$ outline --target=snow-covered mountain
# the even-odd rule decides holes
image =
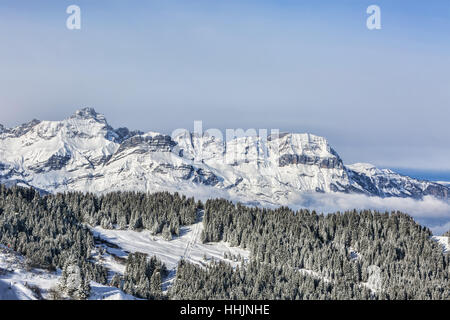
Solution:
[[[165,190],[197,195],[226,196],[233,199],[251,203],[288,204],[302,192],[330,192],[359,193],[383,197],[408,197],[419,198],[428,195],[448,199],[450,188],[437,183],[413,179],[386,169],[378,169],[368,164],[345,165],[337,153],[331,148],[326,139],[310,134],[282,134],[278,136],[261,137],[251,136],[236,138],[226,142],[205,133],[201,136],[184,131],[174,137],[154,132],[131,131],[125,128],[115,129],[109,126],[104,116],[89,107],[78,111],[69,118],[61,121],[33,121],[11,129],[0,126],[0,183],[28,185],[47,192],[81,191],[98,193],[120,190],[147,191],[151,192]]]

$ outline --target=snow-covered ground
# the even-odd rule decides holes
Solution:
[[[175,278],[178,262],[182,259],[205,267],[209,262],[221,260],[230,264],[234,267],[240,263],[238,257],[244,258],[244,262],[248,261],[250,255],[249,251],[236,247],[232,247],[224,242],[202,244],[200,237],[203,229],[202,214],[198,222],[189,226],[180,227],[180,236],[175,237],[171,240],[166,240],[159,236],[154,236],[147,230],[140,231],[124,230],[110,230],[104,229],[99,226],[91,229],[95,237],[101,239],[101,243],[97,244],[97,248],[102,250],[104,254],[97,254],[95,259],[110,270],[115,273],[123,274],[125,270],[125,260],[129,253],[139,252],[158,257],[166,266],[169,272],[168,276],[162,282],[163,292],[167,292],[168,288],[172,285]]]
[[[201,244],[200,237],[204,224],[200,221],[193,225],[180,228],[180,236],[168,241],[159,236],[152,236],[150,232],[146,230],[140,232],[129,230],[108,230],[98,227],[92,229],[94,235],[101,238],[109,243],[119,246],[121,249],[107,247],[107,252],[117,256],[125,258],[131,252],[139,252],[158,257],[166,265],[169,270],[175,268],[180,260],[184,259],[193,263],[203,265],[208,262],[203,259],[205,255],[208,261],[215,260],[225,260],[234,266],[240,262],[224,258],[224,254],[235,256],[240,256],[247,260],[249,259],[249,251],[236,247],[232,247],[224,242]],[[111,269],[120,270],[123,266],[113,259],[107,261]]]
[[[93,282],[90,283],[91,287],[91,295],[88,300],[142,300],[130,295],[125,293],[121,290],[117,288],[103,285]]]
[[[441,236],[433,236],[432,239],[442,245],[444,254],[445,253],[449,253],[450,252],[450,248],[449,237]]]
[[[44,270],[27,268],[24,257],[3,246],[0,246],[0,300],[34,300],[41,299],[46,297],[50,288],[56,287],[60,274],[59,272],[51,273]],[[32,291],[32,287],[39,288],[40,294]]]
[[[49,299],[49,290],[57,287],[61,273],[60,269],[56,272],[51,272],[44,270],[27,268],[25,258],[19,254],[1,245],[0,246],[0,300],[30,300]],[[90,300],[132,300],[137,299],[130,295],[126,294],[118,288],[105,286],[91,281],[91,293]]]
[[[12,281],[0,279],[0,300],[37,300],[36,295],[30,289],[26,287],[20,282],[19,283]]]
[[[125,270],[126,258],[130,252],[141,252],[152,256],[156,256],[168,267],[169,275],[162,285],[165,292],[172,283],[175,277],[177,264],[182,259],[204,266],[215,259],[225,261],[234,266],[240,263],[239,256],[248,261],[250,255],[248,250],[232,247],[224,242],[201,244],[200,237],[204,225],[201,220],[190,226],[180,228],[180,236],[168,241],[159,236],[152,236],[148,230],[139,232],[128,230],[106,230],[99,227],[91,228],[94,235],[101,240],[96,240],[96,248],[93,252],[93,261],[102,264],[110,270],[110,277],[115,273],[123,274]],[[27,300],[48,299],[50,290],[57,287],[62,271],[52,272],[44,270],[28,268],[24,257],[4,246],[0,246],[0,300]],[[128,300],[136,298],[123,292],[118,288],[106,286],[91,281],[91,293],[90,300]]]

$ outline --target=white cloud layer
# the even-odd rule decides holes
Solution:
[[[355,194],[331,193],[304,193],[286,202],[285,205],[295,210],[303,208],[314,210],[320,213],[332,213],[338,211],[371,209],[383,212],[400,211],[410,215],[419,223],[430,228],[434,235],[439,235],[450,230],[450,202],[438,199],[431,196],[427,196],[420,200],[409,198],[390,198],[370,197],[365,195]],[[225,198],[235,202],[240,201],[245,204],[262,206],[274,208],[279,206],[267,203],[259,203],[247,198],[242,198],[235,194],[231,194],[226,190],[216,189],[204,186],[197,186],[193,188],[186,185],[180,185],[179,189],[173,189],[168,191],[175,192],[179,192],[188,196],[192,196],[199,200],[205,201],[214,198]],[[168,190],[165,186],[161,190]]]
[[[363,195],[347,194],[334,193],[330,194],[308,193],[300,196],[291,207],[295,209],[304,208],[313,209],[319,212],[328,213],[355,209],[359,210],[364,209],[369,209],[381,211],[400,211],[409,214],[418,222],[430,228],[434,234],[441,234],[446,231],[450,230],[450,202],[441,200],[431,196],[427,196],[420,200],[409,198],[389,198],[371,197]]]
[[[398,210],[407,213],[416,218],[450,218],[450,203],[438,199],[431,196],[427,196],[420,200],[409,198],[389,198],[371,197],[363,195],[347,194],[334,193],[330,194],[311,193],[301,195],[292,207],[299,208],[307,208],[326,213],[331,212],[356,209],[372,209],[382,211],[389,211]]]

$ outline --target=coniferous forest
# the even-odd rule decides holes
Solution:
[[[245,206],[221,199],[209,200],[203,203],[178,194],[158,193],[113,192],[105,195],[70,193],[41,196],[36,190],[14,186],[10,188],[0,185],[0,243],[25,256],[30,267],[62,271],[60,291],[75,299],[86,299],[90,293],[89,281],[117,286],[127,293],[143,299],[400,299],[450,299],[450,255],[443,252],[441,245],[430,239],[431,233],[429,229],[418,224],[407,214],[399,212],[386,213],[370,211],[353,211],[323,215],[306,210],[294,211],[284,206],[275,210]],[[161,286],[168,274],[167,268],[158,258],[139,253],[130,253],[126,261],[125,274],[110,276],[110,271],[93,260],[91,255],[96,243],[90,227],[100,226],[105,229],[150,230],[152,234],[161,235],[168,240],[180,234],[180,227],[196,223],[199,211],[203,212],[203,231],[200,237],[204,243],[223,241],[250,251],[250,261],[243,261],[235,267],[225,262],[212,262],[202,267],[183,260],[179,261],[174,283],[165,293]]]

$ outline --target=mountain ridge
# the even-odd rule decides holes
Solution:
[[[108,123],[105,116],[90,108],[78,109],[71,117],[58,121],[43,121],[35,120],[11,129],[0,126],[0,182],[7,184],[19,183],[49,192],[79,191],[100,193],[121,190],[144,191],[172,191],[209,192],[213,195],[226,195],[230,198],[245,202],[284,205],[291,203],[295,197],[304,192],[337,193],[354,193],[380,197],[408,197],[419,199],[428,195],[448,200],[450,187],[433,182],[414,179],[387,169],[379,169],[370,164],[360,164],[346,165],[325,138],[306,133],[287,133],[274,137],[241,136],[225,142],[207,133],[200,135],[185,131],[173,136],[154,132],[131,131],[127,128],[114,129]]]

